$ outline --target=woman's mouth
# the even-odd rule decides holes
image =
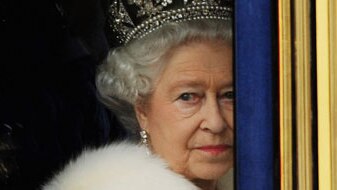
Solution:
[[[207,146],[202,146],[197,148],[197,149],[210,154],[213,155],[217,155],[222,153],[226,151],[232,147],[229,145],[205,145]]]

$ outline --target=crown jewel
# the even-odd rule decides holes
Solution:
[[[125,44],[133,39],[140,38],[167,23],[172,22],[179,22],[187,20],[208,19],[216,19],[227,20],[231,19],[232,14],[231,1],[229,0],[154,0],[111,0],[107,22],[108,22],[108,35],[110,43]]]

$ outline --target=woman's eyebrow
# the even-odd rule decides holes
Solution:
[[[172,79],[170,82],[172,86],[181,87],[202,87],[206,86],[205,82],[201,80],[195,79],[188,79],[184,78],[186,79]]]
[[[204,80],[192,79],[194,80],[188,79],[172,79],[170,82],[170,86],[173,88],[182,88],[186,87],[191,88],[200,88],[208,86]],[[233,88],[233,82],[231,81],[226,81],[219,85],[219,88],[222,89]]]

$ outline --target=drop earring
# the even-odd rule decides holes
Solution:
[[[148,147],[148,133],[144,130],[143,129],[140,131],[141,143],[142,144]]]
[[[144,130],[142,129],[140,132],[141,141],[140,143],[146,147],[146,153],[147,155],[151,155],[151,152],[149,146],[149,137],[148,133]]]

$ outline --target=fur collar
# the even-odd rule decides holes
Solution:
[[[182,176],[168,169],[166,164],[160,159],[154,156],[150,156],[146,154],[146,148],[132,144],[123,142],[123,143],[109,145],[95,150],[88,150],[75,160],[70,162],[65,168],[65,169],[55,176],[50,182],[43,186],[42,190],[136,190],[148,190],[152,189],[171,190],[197,190],[198,188]],[[227,184],[228,180],[225,179],[220,181],[221,187]],[[223,188],[218,188],[222,190]]]

